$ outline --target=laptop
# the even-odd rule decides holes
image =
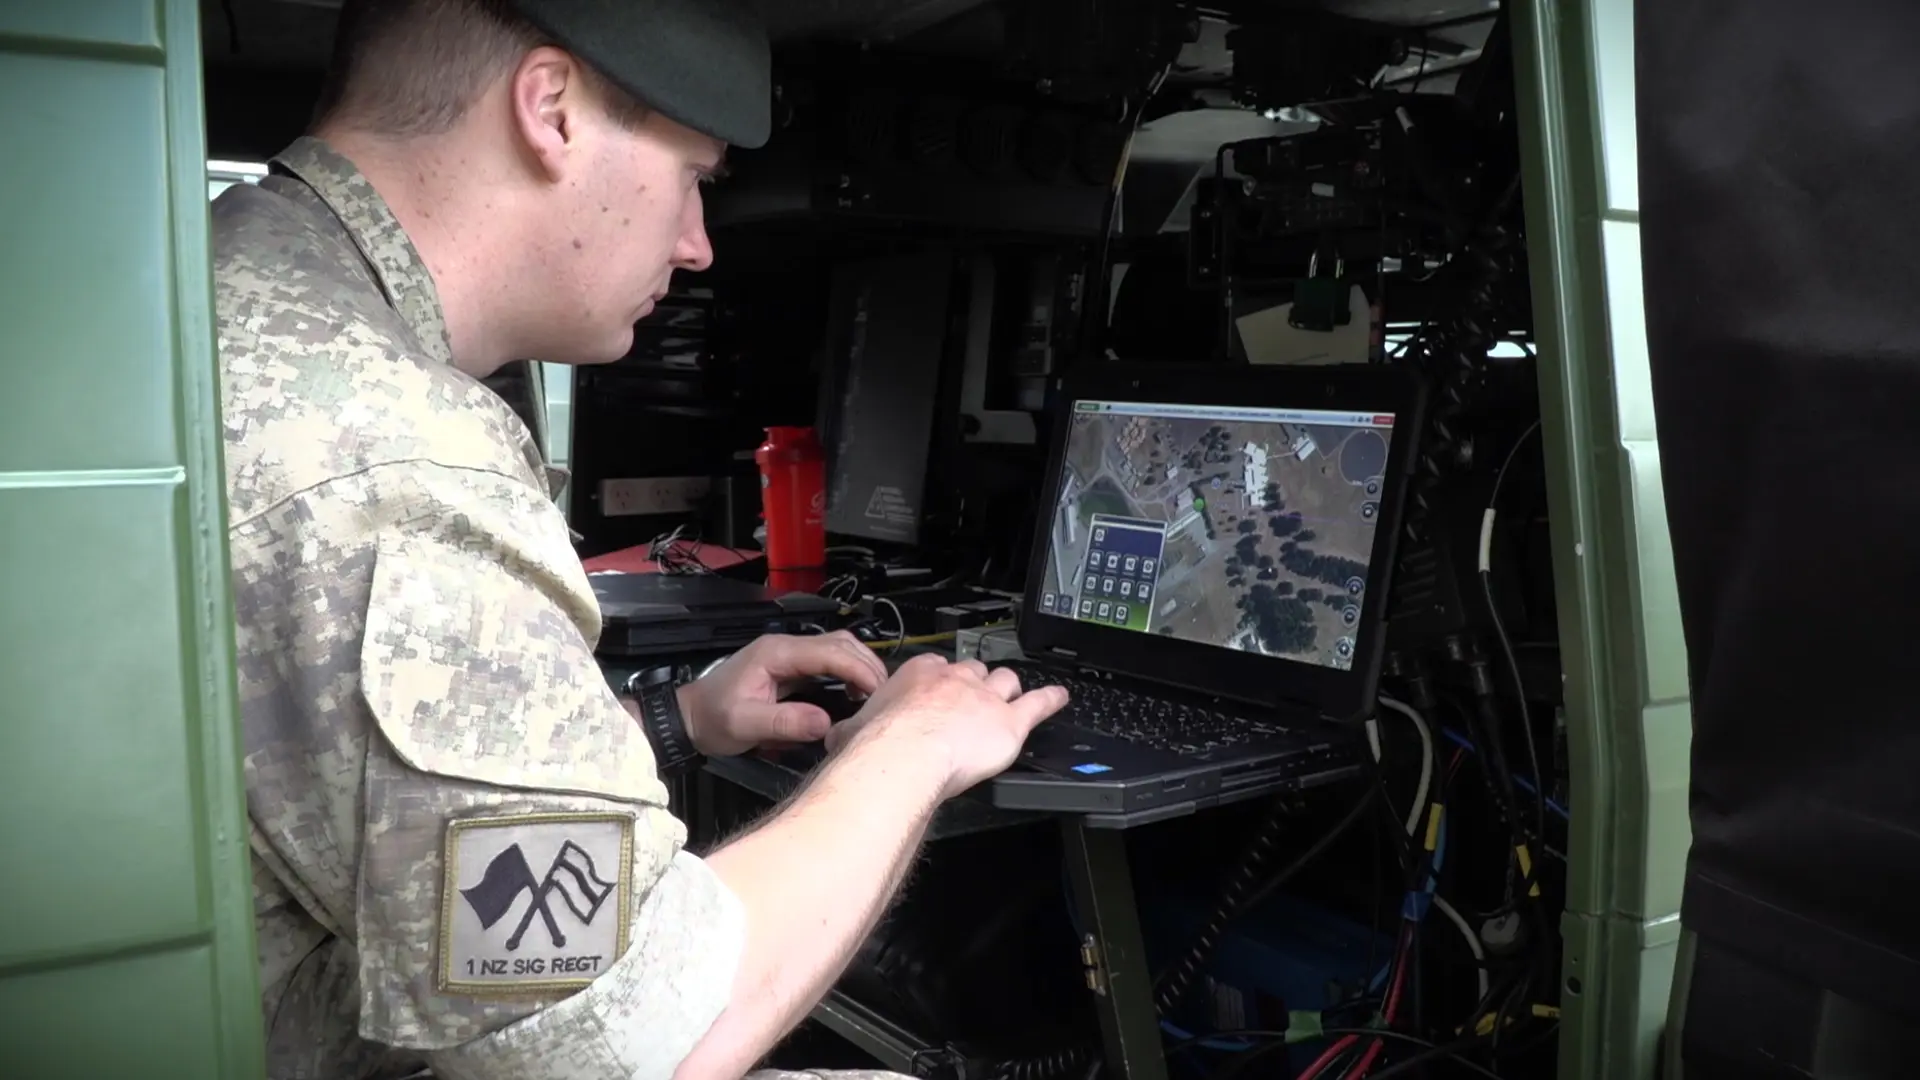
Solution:
[[[759,584],[713,574],[604,573],[588,575],[602,612],[603,631],[596,653],[611,658],[663,658],[692,653],[734,651],[769,633],[808,634],[831,628],[840,608],[837,603],[814,594],[774,590]]]
[[[1080,813],[1135,823],[1219,803],[1335,782],[1359,774],[1364,764],[1360,724],[1374,709],[1381,663],[1385,605],[1422,415],[1425,388],[1416,374],[1395,366],[1119,369],[1105,366],[1057,385],[1049,460],[1018,634],[1024,660],[1011,664],[1027,686],[1063,685],[1072,704],[1034,732],[1015,767],[989,783],[987,797],[1003,809]]]

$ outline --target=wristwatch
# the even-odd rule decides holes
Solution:
[[[677,695],[678,683],[672,679],[661,679],[652,671],[636,671],[626,682],[622,692],[640,705],[640,723],[653,749],[659,771],[666,776],[678,775],[697,765],[702,756],[693,743],[681,711]]]

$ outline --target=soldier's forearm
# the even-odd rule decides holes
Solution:
[[[748,940],[728,1007],[676,1073],[676,1080],[739,1077],[805,1017],[836,980],[887,907],[919,847],[946,778],[946,764],[902,739],[856,741],[822,768],[805,791],[772,820],[715,852],[706,862],[743,902],[748,917]]]

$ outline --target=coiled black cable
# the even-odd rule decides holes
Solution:
[[[1283,804],[1277,806],[1259,826],[1188,953],[1156,980],[1155,1007],[1162,1017],[1172,1012],[1191,990],[1215,952],[1228,927],[1243,914],[1266,899],[1361,820],[1377,798],[1378,785],[1372,785],[1345,815],[1281,870],[1263,878],[1263,871],[1272,859],[1290,816]],[[1053,1054],[1002,1062],[987,1072],[997,1080],[1054,1080],[1086,1066],[1093,1060],[1087,1047],[1072,1047]]]
[[[1186,997],[1212,957],[1228,927],[1244,912],[1259,904],[1325,850],[1364,816],[1378,792],[1371,786],[1344,817],[1279,872],[1263,879],[1262,872],[1273,856],[1288,817],[1279,806],[1263,821],[1220,894],[1219,900],[1186,955],[1156,979],[1155,1008],[1163,1016],[1171,1014]]]
[[[1076,1046],[1063,1049],[1050,1054],[1003,1062],[993,1068],[989,1074],[996,1080],[1054,1080],[1086,1068],[1091,1060],[1088,1048]]]
[[[1259,877],[1276,850],[1288,812],[1284,803],[1276,805],[1255,831],[1254,836],[1229,875],[1213,911],[1194,940],[1189,952],[1156,979],[1155,1006],[1164,1017],[1180,1004],[1217,947],[1219,940],[1240,904],[1259,882]]]
[[[1433,393],[1406,518],[1408,536],[1424,540],[1436,503],[1436,489],[1452,472],[1472,465],[1473,443],[1456,427],[1474,406],[1477,393],[1484,380],[1489,353],[1500,337],[1501,293],[1510,274],[1515,236],[1502,222],[1520,187],[1517,174],[1498,198],[1486,222],[1467,238],[1454,259],[1464,277],[1463,297],[1447,317],[1428,327],[1406,352],[1407,359],[1432,381]]]

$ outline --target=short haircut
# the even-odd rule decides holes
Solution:
[[[345,0],[338,25],[332,61],[316,107],[315,125],[333,124],[391,138],[439,135],[451,130],[490,84],[511,72],[529,51],[542,46],[561,47],[511,10],[505,0]],[[649,115],[648,108],[575,57],[588,87],[619,125],[630,130],[639,127]]]

